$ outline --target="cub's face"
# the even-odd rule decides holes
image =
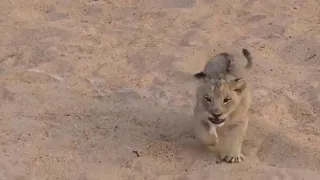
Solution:
[[[202,88],[201,92],[198,96],[199,100],[202,104],[208,116],[208,120],[217,125],[223,124],[228,117],[238,106],[240,102],[242,94],[246,87],[246,82],[242,79],[237,79],[228,81],[221,79],[217,80],[210,80],[205,83]]]

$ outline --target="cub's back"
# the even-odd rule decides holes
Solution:
[[[222,53],[220,54],[215,56],[208,60],[204,67],[203,71],[200,72],[196,74],[195,75],[196,78],[201,78],[206,77],[212,79],[218,79],[221,74],[225,74],[228,72],[230,64],[232,60],[232,56],[231,56],[226,53]]]

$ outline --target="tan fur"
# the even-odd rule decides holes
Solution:
[[[252,100],[252,96],[251,85],[247,79],[244,70],[248,69],[252,66],[245,68],[240,68],[234,63],[228,72],[218,78],[209,78],[197,88],[196,97],[196,105],[194,109],[194,117],[193,124],[195,136],[197,140],[205,145],[210,149],[217,149],[219,152],[221,160],[232,163],[239,162],[245,159],[241,152],[241,148],[248,124],[248,113]],[[215,124],[207,118],[216,119],[219,123],[221,119],[225,121],[219,124]]]

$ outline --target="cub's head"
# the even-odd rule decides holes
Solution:
[[[229,116],[239,105],[243,95],[246,88],[246,83],[244,79],[240,78],[239,79],[229,80],[228,81],[223,79],[215,80],[209,80],[199,87],[197,93],[197,97],[198,103],[201,103],[204,108],[205,112],[208,116],[208,120],[217,125],[222,124],[227,120]]]

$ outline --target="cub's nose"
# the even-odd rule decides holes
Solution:
[[[223,114],[221,113],[213,113],[212,111],[212,115],[216,118],[218,118]]]

